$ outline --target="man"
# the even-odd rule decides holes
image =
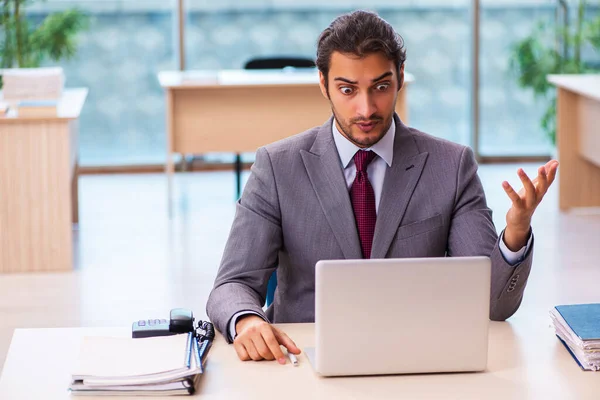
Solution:
[[[322,126],[259,149],[236,214],[218,274],[207,304],[207,313],[217,328],[234,346],[240,360],[276,360],[285,365],[281,344],[294,354],[301,352],[289,337],[269,323],[314,322],[315,265],[318,260],[333,259],[469,256],[486,255],[492,259],[490,319],[504,320],[512,315],[520,305],[532,262],[533,237],[530,224],[533,213],[555,177],[559,162],[552,161],[539,169],[537,178],[532,182],[520,168],[518,174],[525,188],[518,193],[505,181],[502,186],[513,203],[506,217],[507,227],[498,238],[477,172],[477,165],[471,149],[426,134],[404,125],[394,112],[398,93],[403,86],[405,54],[402,39],[389,24],[373,13],[359,11],[338,17],[319,37],[317,53],[321,92],[330,101],[333,117]],[[278,285],[273,304],[263,313],[268,279],[277,267]]]

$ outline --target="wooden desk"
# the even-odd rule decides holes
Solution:
[[[66,89],[54,117],[20,117],[11,115],[0,117],[0,273],[7,272],[56,271],[72,269],[72,222],[78,223],[78,119],[88,92],[86,88]]]
[[[282,366],[274,362],[239,362],[233,347],[226,344],[222,336],[218,336],[210,353],[197,397],[205,399],[250,399],[263,400],[268,397],[280,397],[287,400],[326,399],[478,399],[502,400],[515,399],[597,399],[600,392],[599,373],[582,371],[553,333],[548,323],[521,321],[530,325],[512,325],[507,322],[492,322],[490,326],[488,371],[478,373],[428,374],[363,377],[323,378],[315,374],[303,352],[299,357],[300,366],[294,367],[289,364]],[[76,364],[81,338],[86,335],[130,335],[130,328],[117,329],[99,328],[59,328],[55,329],[19,329],[15,331],[0,381],[0,399],[35,399],[54,400],[71,398],[67,390],[71,370]],[[279,325],[294,339],[301,349],[314,345],[314,324],[309,324]]]
[[[320,92],[317,70],[305,71],[267,70],[179,71],[161,71],[157,77],[166,94],[167,122],[167,157],[166,172],[168,176],[169,210],[171,206],[172,175],[174,171],[173,154],[199,154],[211,152],[228,152],[232,153],[255,152],[259,147],[302,132],[312,127],[322,125],[331,115],[330,105]],[[406,86],[414,80],[413,75],[405,74],[405,88],[399,92],[396,110],[404,122],[408,121]]]
[[[561,210],[567,210],[574,207],[600,207],[600,74],[591,75],[549,75],[547,80],[558,87],[557,113],[557,140],[560,176],[559,181],[559,206]]]

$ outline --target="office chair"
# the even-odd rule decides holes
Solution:
[[[259,69],[282,69],[286,67],[303,68],[311,68],[316,66],[315,62],[312,58],[294,57],[257,57],[246,62],[244,69],[250,69],[254,70]]]
[[[277,284],[277,271],[275,270],[270,277],[268,282],[266,299],[265,303],[266,307],[270,306],[273,303],[274,299],[274,295]]]
[[[256,57],[249,60],[244,64],[244,69],[250,70],[269,69],[282,69],[287,67],[302,68],[313,68],[316,66],[315,61],[311,58],[303,57],[281,56],[275,56],[271,57]],[[271,276],[268,283],[266,300],[265,304],[267,307],[272,304],[277,283],[277,274],[275,270]],[[236,156],[235,164],[236,172],[237,196],[240,197],[241,193],[241,158],[239,152]]]
[[[243,69],[253,70],[264,69],[282,69],[287,67],[302,68],[313,68],[316,66],[315,62],[312,58],[300,57],[278,56],[271,57],[259,57],[253,58],[246,62]],[[265,304],[267,307],[272,304],[277,283],[277,274],[275,270],[270,278],[268,283],[266,300]],[[241,192],[241,159],[240,154],[236,154],[236,169],[237,189],[238,199]]]

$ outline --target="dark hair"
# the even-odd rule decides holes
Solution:
[[[390,60],[394,61],[400,85],[400,79],[399,72],[405,61],[406,55],[403,38],[396,32],[390,24],[373,12],[360,10],[337,17],[321,34],[317,44],[317,56],[316,63],[318,68],[324,75],[326,88],[332,52],[337,51],[343,53],[355,54],[359,57],[364,57],[370,54],[379,52],[383,54]]]

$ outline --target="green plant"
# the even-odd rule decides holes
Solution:
[[[547,80],[547,74],[574,74],[598,72],[600,68],[586,63],[581,56],[582,48],[588,45],[600,55],[600,16],[590,20],[585,18],[586,0],[580,0],[577,4],[577,14],[574,28],[570,25],[568,3],[564,0],[559,0],[559,4],[563,11],[564,18],[562,23],[551,24],[543,23],[538,23],[531,35],[514,44],[511,50],[510,69],[517,75],[519,87],[532,89],[535,96],[548,105],[541,121],[541,127],[554,145],[556,141],[556,90]]]
[[[0,68],[24,68],[39,67],[41,63],[48,59],[55,61],[72,58],[76,51],[76,35],[81,31],[87,28],[89,20],[87,15],[76,9],[69,9],[65,11],[50,14],[39,24],[33,25],[26,15],[24,10],[25,6],[33,2],[32,0],[0,0],[1,4],[0,15]]]

